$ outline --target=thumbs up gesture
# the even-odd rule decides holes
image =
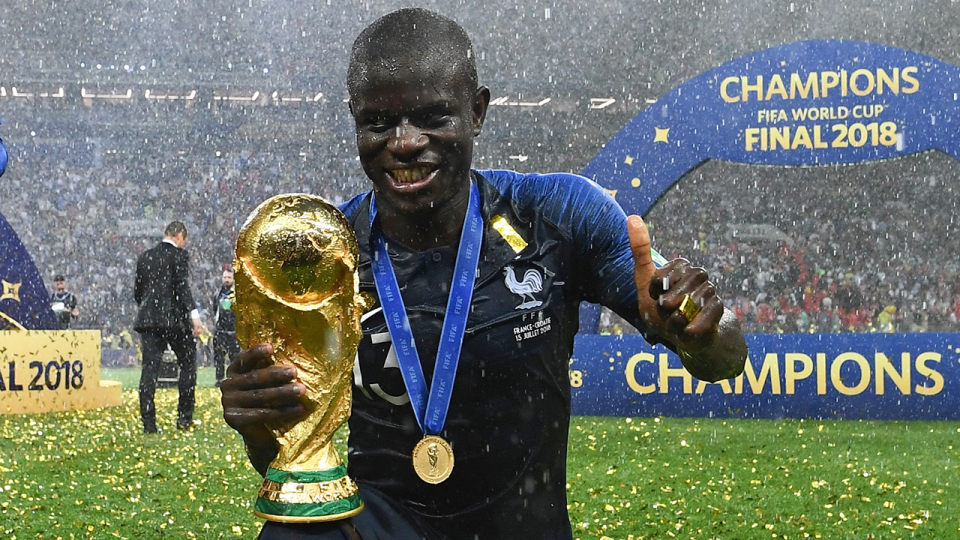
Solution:
[[[727,345],[719,337],[725,309],[705,269],[693,266],[684,258],[675,259],[658,268],[654,262],[649,232],[642,218],[632,214],[627,221],[629,240],[635,263],[634,279],[638,293],[640,312],[649,328],[676,346],[686,369],[699,379],[713,381],[737,375],[728,375],[733,372],[713,357],[717,354],[722,354]],[[739,325],[731,313],[730,318],[735,325],[740,341]],[[746,350],[744,344],[743,351],[744,358]],[[739,366],[742,371],[742,359]]]

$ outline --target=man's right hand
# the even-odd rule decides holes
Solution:
[[[289,365],[269,365],[270,358],[274,351],[270,344],[260,344],[244,351],[236,357],[227,369],[226,378],[221,381],[220,385],[223,414],[226,423],[242,435],[249,451],[252,464],[261,474],[265,473],[266,467],[278,452],[277,441],[267,425],[280,425],[296,423],[308,413],[301,400],[306,392],[306,387],[297,381],[296,367]]]

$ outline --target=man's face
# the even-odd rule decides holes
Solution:
[[[187,241],[186,235],[182,231],[173,236],[173,240],[176,245],[181,249],[185,248]]]
[[[222,276],[222,282],[224,286],[228,287],[232,287],[234,283],[234,274],[232,271],[224,270]]]
[[[55,288],[56,291],[61,293],[65,291],[65,280],[59,280],[54,282]]]
[[[464,76],[451,69],[428,69],[410,62],[401,62],[390,66],[371,66],[366,77],[351,100],[351,111],[355,118],[358,154],[364,171],[374,184],[380,207],[403,213],[441,211],[468,186],[474,139],[480,133],[489,99],[489,90],[469,88]]]

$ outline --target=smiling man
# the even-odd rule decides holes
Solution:
[[[405,9],[387,15],[366,28],[354,43],[348,75],[350,106],[356,125],[358,154],[374,190],[356,197],[341,207],[359,239],[361,289],[378,300],[363,317],[363,335],[354,370],[354,402],[350,421],[349,472],[358,484],[367,509],[346,522],[304,525],[266,523],[260,538],[338,538],[563,539],[572,537],[566,506],[566,449],[570,410],[568,366],[578,325],[578,306],[583,300],[605,304],[635,325],[652,342],[662,342],[680,354],[686,368],[698,378],[714,381],[739,375],[747,353],[738,322],[726,312],[705,271],[679,258],[658,269],[651,260],[649,233],[638,216],[629,218],[593,181],[571,174],[522,174],[510,171],[471,169],[474,140],[482,131],[491,91],[478,83],[472,46],[465,32],[455,22],[423,9]],[[264,425],[297,421],[305,412],[299,398],[306,392],[291,366],[260,367],[273,350],[266,344],[242,352],[221,385],[225,421],[243,435],[252,463],[262,474],[277,452],[276,442]]]

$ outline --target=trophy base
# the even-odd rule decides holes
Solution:
[[[346,473],[346,468],[342,465],[333,469],[324,471],[300,471],[292,472],[269,468],[263,484],[260,489],[254,508],[254,514],[269,521],[289,523],[303,523],[333,521],[348,518],[359,513],[364,506],[355,483]]]

